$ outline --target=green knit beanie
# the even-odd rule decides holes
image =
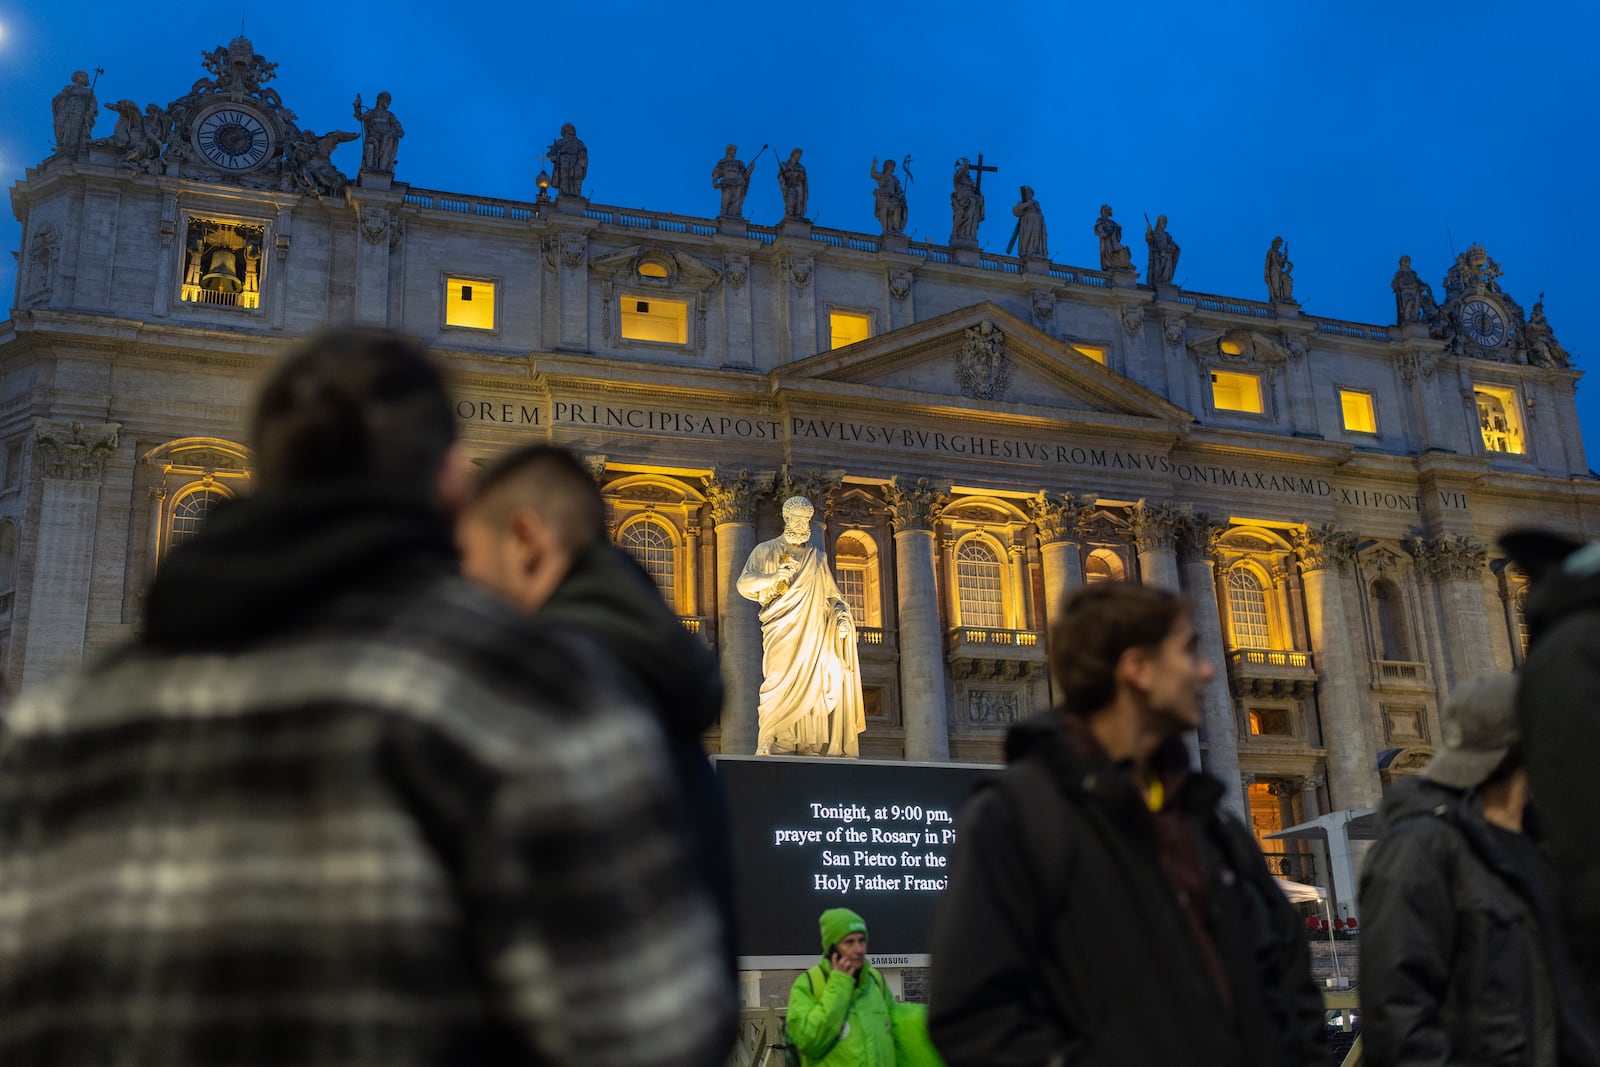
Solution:
[[[855,912],[842,907],[827,910],[820,916],[820,927],[823,949],[826,953],[851,933],[867,934],[867,928],[863,919]]]

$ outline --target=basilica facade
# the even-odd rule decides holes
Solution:
[[[1523,655],[1522,578],[1493,547],[1497,532],[1531,518],[1582,537],[1600,536],[1600,487],[1588,472],[1572,396],[1577,378],[1537,307],[1524,314],[1482,248],[1463,253],[1436,296],[1401,263],[1394,325],[1319,318],[1294,302],[1286,264],[1268,259],[1268,300],[1192,293],[1169,283],[1177,246],[1159,230],[1143,283],[1109,226],[1097,269],[1053,263],[1030,236],[1030,197],[1017,206],[1022,256],[982,253],[962,230],[974,184],[958,169],[950,244],[909,241],[882,176],[878,235],[821,229],[806,221],[801,153],[789,157],[785,220],[769,227],[741,218],[740,163],[719,164],[723,215],[707,218],[593,205],[580,195],[587,154],[576,130],[562,132],[534,199],[513,201],[407,186],[393,171],[400,123],[379,106],[358,110],[364,165],[350,180],[329,159],[343,135],[302,131],[268,84],[272,70],[242,38],[207,56],[206,77],[167,107],[130,108],[109,138],[90,137],[72,84],[58,98],[58,148],[10,190],[24,236],[12,319],[0,328],[0,643],[10,685],[30,687],[132,637],[150,577],[215,503],[249,488],[252,458],[240,436],[255,384],[297,338],[329,323],[381,323],[425,338],[449,368],[464,439],[480,458],[529,441],[559,442],[586,456],[608,503],[613,538],[646,566],[685,625],[718,652],[728,692],[713,750],[753,752],[762,652],[756,606],[734,587],[752,547],[778,533],[781,500],[806,495],[855,619],[867,716],[862,757],[998,763],[1006,726],[1050,701],[1045,633],[1065,590],[1121,578],[1179,588],[1193,599],[1204,652],[1215,664],[1198,751],[1263,834],[1331,810],[1372,806],[1389,776],[1416,771],[1438,743],[1438,703],[1469,673],[1514,667]]]

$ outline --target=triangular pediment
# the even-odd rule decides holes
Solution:
[[[773,372],[774,384],[781,388],[828,383],[868,387],[922,402],[935,398],[964,407],[1009,410],[1032,408],[1189,422],[1193,417],[1177,405],[1115,372],[991,302],[987,301],[782,366]]]

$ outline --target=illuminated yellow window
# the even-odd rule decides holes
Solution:
[[[667,267],[664,263],[654,260],[647,260],[640,263],[637,269],[638,274],[642,277],[658,279],[669,279],[669,272]]]
[[[853,312],[833,310],[829,313],[831,348],[839,348],[868,339],[871,335],[871,319],[869,315]]]
[[[1222,371],[1213,371],[1210,376],[1213,390],[1213,404],[1216,409],[1260,413],[1264,411],[1260,379],[1256,375]]]
[[[1339,394],[1340,398],[1344,429],[1351,432],[1376,433],[1375,413],[1372,394],[1358,391],[1340,390]]]
[[[1095,362],[1106,365],[1106,348],[1099,346],[1074,344],[1070,346],[1076,351]]]
[[[448,278],[447,282],[446,325],[474,329],[491,330],[495,328],[495,286],[493,282],[472,279]]]
[[[1220,351],[1226,355],[1235,356],[1241,356],[1244,352],[1243,346],[1239,341],[1230,339],[1224,339],[1219,344]]]
[[[621,335],[627,339],[684,345],[687,344],[688,305],[686,301],[628,295],[621,298]]]
[[[1476,385],[1473,390],[1484,444],[1487,451],[1515,454],[1522,454],[1525,450],[1524,428],[1521,421],[1517,395],[1515,389]]]

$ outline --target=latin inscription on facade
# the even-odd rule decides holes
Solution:
[[[711,439],[774,441],[819,441],[922,454],[935,453],[1035,464],[1055,469],[1068,468],[1090,473],[1118,471],[1164,476],[1178,482],[1305,499],[1329,499],[1340,506],[1390,512],[1423,512],[1426,500],[1423,494],[1340,486],[1318,475],[1250,468],[1229,463],[1182,459],[1163,453],[1012,436],[1000,436],[802,416],[782,420],[670,408],[569,400],[508,402],[464,397],[455,405],[459,420],[489,425],[580,430],[603,429],[617,432]],[[1460,492],[1438,492],[1438,507],[1453,510],[1467,510],[1468,496]]]

